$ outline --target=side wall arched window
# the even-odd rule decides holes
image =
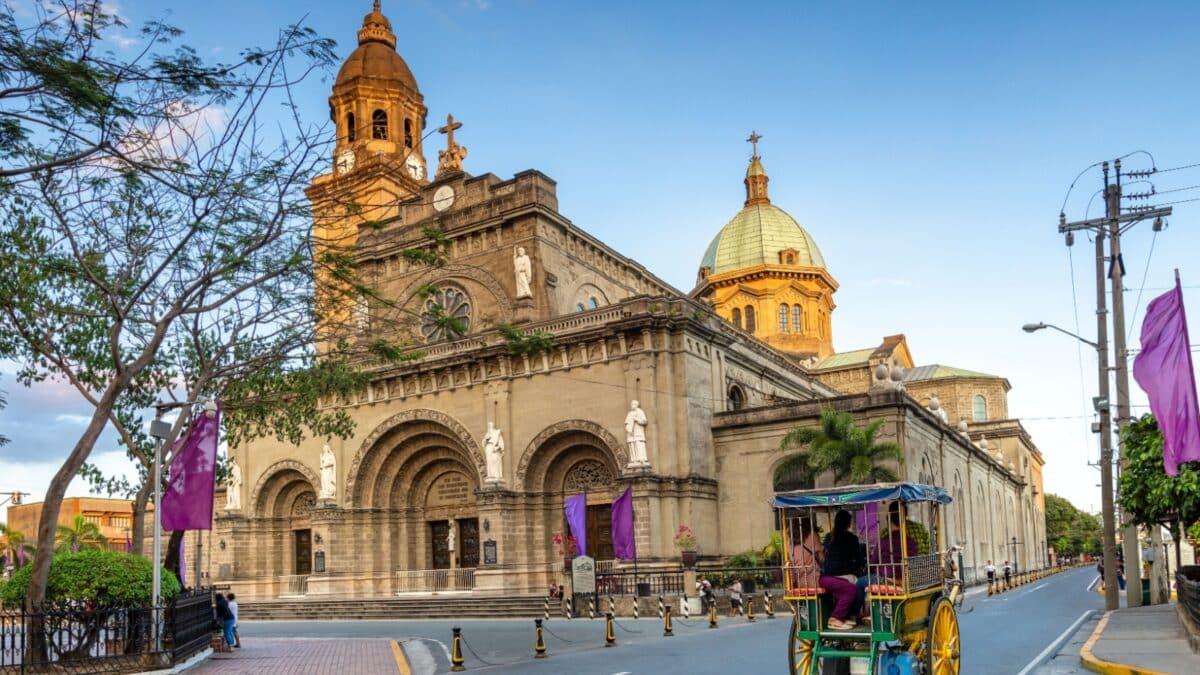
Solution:
[[[975,422],[987,421],[987,399],[981,394],[974,395],[973,402],[972,417]]]
[[[745,308],[745,320],[746,324],[745,328],[749,333],[754,333],[756,329],[756,323],[755,310],[753,306],[747,305]]]
[[[803,332],[803,326],[802,321],[803,317],[801,305],[797,304],[792,306],[792,331],[798,333]]]
[[[346,135],[348,142],[354,142],[356,139],[356,120],[354,112],[349,112],[346,116],[346,124],[347,128]]]
[[[780,304],[778,312],[778,331],[781,333],[787,333],[789,329],[789,306],[786,304]]]
[[[742,328],[742,314],[740,309],[734,308],[732,311],[732,317],[731,321],[738,329]]]
[[[411,149],[413,146],[413,142],[412,121],[408,119],[404,119],[404,143],[405,147]]]

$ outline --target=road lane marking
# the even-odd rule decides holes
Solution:
[[[1087,610],[1069,627],[1061,634],[1021,670],[1017,675],[1027,675],[1035,668],[1040,665],[1045,658],[1055,652],[1067,638],[1075,632],[1078,628],[1095,610]]]
[[[1048,585],[1048,582],[1033,587],[1026,590],[1029,592],[1035,591]]]
[[[398,641],[392,640],[391,647],[398,671],[400,675],[413,675],[403,650]]]

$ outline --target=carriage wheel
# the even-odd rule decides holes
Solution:
[[[930,675],[958,675],[960,667],[960,637],[958,621],[953,604],[944,596],[935,602],[932,610],[925,652],[927,671]]]
[[[794,614],[789,639],[789,666],[791,675],[810,675],[814,664],[814,653],[815,643],[811,640],[797,639],[798,619]]]

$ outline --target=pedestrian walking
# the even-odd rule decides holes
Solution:
[[[711,605],[715,603],[715,592],[710,581],[701,575],[696,584],[697,595],[701,598],[703,611],[707,613]]]
[[[232,615],[233,621],[233,632],[234,642],[232,646],[235,648],[240,648],[240,636],[238,632],[238,605],[235,594],[229,593],[227,597],[229,609]]]
[[[990,584],[994,584],[996,580],[996,568],[992,561],[993,560],[988,560],[985,569],[987,579]]]
[[[1011,587],[1011,577],[1013,570],[1012,566],[1010,562],[1006,560],[1004,563],[1003,568],[1004,584],[1006,588]]]

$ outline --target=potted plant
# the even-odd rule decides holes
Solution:
[[[695,567],[697,559],[697,542],[694,532],[685,524],[681,524],[674,536],[675,547],[681,551],[681,562],[685,568],[690,569]]]
[[[572,569],[572,562],[578,552],[578,545],[574,536],[563,532],[559,532],[554,534],[553,541],[556,547],[557,555],[562,557],[564,561],[564,570],[569,574]]]

